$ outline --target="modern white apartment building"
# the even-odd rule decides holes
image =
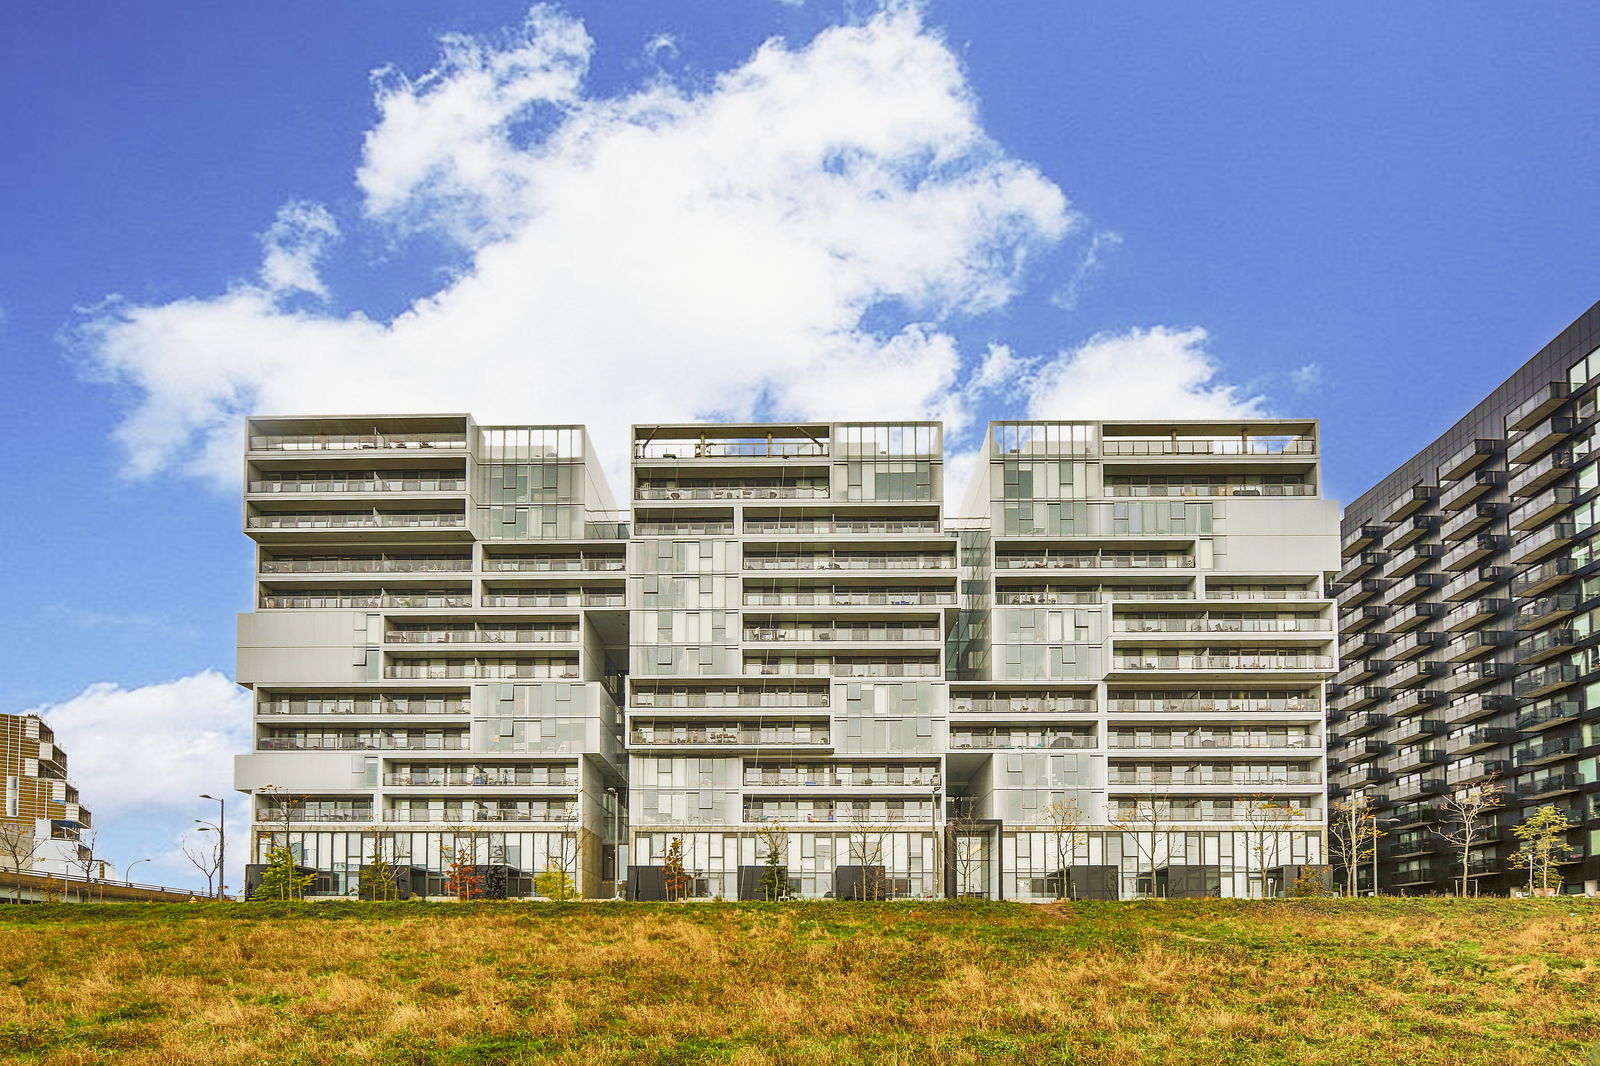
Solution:
[[[624,873],[632,896],[757,896],[775,853],[794,896],[819,897],[1242,895],[1280,891],[1298,868],[1323,863],[1323,682],[1332,670],[1333,620],[1323,581],[1338,565],[1337,505],[1320,498],[1314,423],[994,423],[958,519],[945,514],[942,431],[937,423],[684,424],[634,427],[627,525],[620,523],[580,428],[495,429],[454,418],[253,419],[249,430],[247,527],[259,544],[260,609],[240,619],[240,681],[256,691],[257,751],[240,759],[238,786],[257,795],[256,839],[287,837],[324,895],[350,891],[353,872],[377,850],[409,869],[412,891],[440,894],[444,867],[466,839],[516,896],[551,862],[574,869],[586,895],[610,894]]]

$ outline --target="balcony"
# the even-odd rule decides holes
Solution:
[[[341,751],[366,750],[467,750],[469,737],[464,733],[439,735],[377,734],[353,735],[270,736],[259,739],[256,746],[258,751]]]
[[[1355,632],[1339,645],[1339,656],[1341,660],[1347,662],[1355,658],[1368,655],[1385,647],[1390,643],[1391,638],[1386,634],[1367,630]],[[1391,659],[1396,657],[1390,654]]]
[[[1433,485],[1417,485],[1402,491],[1382,505],[1380,513],[1384,522],[1390,524],[1396,523],[1428,506],[1440,496],[1440,487]]]
[[[574,554],[509,555],[489,556],[484,559],[484,570],[488,572],[534,572],[538,573],[595,572],[620,572],[626,569],[625,559],[618,555],[596,555],[580,553]]]
[[[1436,470],[1441,483],[1458,479],[1482,464],[1493,455],[1497,454],[1503,449],[1504,443],[1502,439],[1480,438],[1471,441],[1443,461]]]
[[[643,460],[825,458],[829,456],[829,442],[807,435],[796,435],[785,438],[768,435],[751,438],[711,438],[697,432],[693,437],[653,437],[634,442],[634,457]]]
[[[1390,604],[1396,606],[1407,604],[1445,586],[1449,580],[1447,575],[1429,572],[1418,572],[1408,577],[1402,578],[1393,583],[1394,587],[1388,598]]]
[[[479,804],[471,806],[451,806],[434,809],[419,807],[414,808],[394,807],[383,810],[383,821],[390,822],[432,823],[450,825],[469,823],[571,823],[577,820],[576,808],[494,807]]]
[[[1584,784],[1581,775],[1574,773],[1563,773],[1546,775],[1530,779],[1519,780],[1516,789],[1506,798],[1524,802],[1542,800],[1556,796],[1581,790]]]
[[[865,767],[846,765],[804,766],[792,769],[746,768],[742,782],[746,788],[771,791],[815,787],[882,788],[929,788],[941,785],[941,777],[935,767],[890,766],[885,773],[875,776]]]
[[[753,726],[745,727],[728,723],[706,722],[691,726],[638,728],[631,731],[628,740],[629,746],[663,747],[780,747],[828,747],[831,742],[828,730],[819,726],[803,729]]]
[[[1386,660],[1372,659],[1357,659],[1348,662],[1340,669],[1335,679],[1336,683],[1342,686],[1355,686],[1389,670],[1392,664]]]
[[[248,446],[251,451],[278,452],[299,452],[389,450],[463,450],[468,446],[464,433],[448,431],[432,432],[392,433],[251,435]]]
[[[1352,688],[1329,701],[1329,710],[1338,713],[1347,713],[1380,702],[1389,697],[1389,689],[1381,687],[1368,686]]]
[[[1203,456],[1244,457],[1309,456],[1317,454],[1315,438],[1289,435],[1254,436],[1246,434],[1234,437],[1107,437],[1102,440],[1101,452],[1103,456]]]
[[[1361,578],[1382,567],[1388,562],[1389,556],[1386,552],[1372,551],[1360,553],[1347,561],[1337,580],[1342,584]]]
[[[1396,807],[1391,813],[1391,817],[1394,823],[1401,826],[1417,825],[1435,821],[1438,817],[1439,813],[1438,809],[1431,804],[1423,803],[1410,803]]]
[[[1518,668],[1509,663],[1491,662],[1472,662],[1457,666],[1453,676],[1453,692],[1462,693],[1503,681],[1511,677]]]
[[[791,481],[760,481],[707,484],[695,482],[687,483],[663,484],[643,480],[635,488],[635,498],[642,501],[789,499],[827,499],[831,494],[824,475],[809,480],[802,475]]]
[[[1445,663],[1429,659],[1417,659],[1397,665],[1385,679],[1386,685],[1393,690],[1417,686],[1433,679],[1448,676],[1451,668]]]
[[[1400,864],[1390,872],[1388,880],[1391,885],[1399,887],[1427,884],[1448,880],[1454,869],[1446,862],[1415,861]]]
[[[1235,634],[1292,634],[1303,633],[1326,634],[1332,632],[1332,622],[1312,615],[1281,616],[1274,613],[1265,615],[1211,611],[1177,615],[1146,615],[1119,611],[1112,624],[1113,634],[1182,633]]]
[[[1516,635],[1510,631],[1488,630],[1477,630],[1458,635],[1445,650],[1442,657],[1450,663],[1458,663],[1470,661],[1494,653],[1498,648],[1511,644]]]
[[[1448,604],[1433,602],[1414,603],[1390,610],[1390,619],[1385,631],[1394,634],[1404,633],[1423,625],[1445,614],[1449,608]],[[1347,631],[1350,626],[1346,623]]]
[[[1552,628],[1535,633],[1518,642],[1515,651],[1515,661],[1520,664],[1527,665],[1537,664],[1558,654],[1573,649],[1584,637],[1572,628]]]
[[[1453,735],[1446,740],[1446,750],[1452,757],[1499,746],[1508,743],[1517,737],[1517,731],[1513,729],[1490,727],[1470,730],[1461,734]]]
[[[486,589],[482,597],[482,605],[486,607],[554,608],[567,607],[622,607],[625,602],[624,593],[619,589],[548,589],[536,591],[502,591]]]
[[[1383,550],[1395,552],[1407,547],[1429,535],[1441,525],[1440,515],[1429,513],[1419,513],[1393,526],[1382,539],[1381,546]]]
[[[1387,735],[1388,740],[1397,745],[1411,744],[1424,739],[1446,733],[1450,727],[1441,717],[1424,715],[1400,717],[1394,719]]]
[[[1037,569],[1137,569],[1191,568],[1195,566],[1195,556],[1184,552],[1122,551],[1049,552],[1029,553],[999,553],[994,561],[996,570]],[[954,558],[950,556],[937,556],[947,561],[941,565],[954,566]]]
[[[1183,733],[1134,733],[1113,731],[1107,735],[1107,748],[1122,750],[1256,749],[1316,750],[1321,748],[1320,738],[1314,735],[1287,731],[1276,734],[1255,732],[1221,733],[1202,729]]]
[[[1575,502],[1578,492],[1576,487],[1568,485],[1556,485],[1544,492],[1517,505],[1510,513],[1508,521],[1511,529],[1522,530],[1535,528],[1567,509]]]
[[[1507,536],[1495,534],[1479,534],[1464,539],[1453,546],[1443,558],[1440,565],[1447,571],[1459,572],[1477,564],[1503,551],[1510,542]]]
[[[1350,716],[1342,731],[1343,735],[1347,737],[1353,737],[1376,731],[1389,725],[1392,720],[1389,715],[1368,712]]]
[[[1513,681],[1513,694],[1519,698],[1534,698],[1555,692],[1575,684],[1581,675],[1580,668],[1573,663],[1556,663],[1532,668]]]
[[[1557,521],[1549,524],[1521,540],[1514,548],[1511,557],[1515,563],[1533,563],[1570,544],[1578,533],[1576,526],[1569,521]]]
[[[1564,381],[1552,381],[1537,388],[1533,394],[1510,411],[1505,418],[1506,432],[1518,432],[1533,426],[1540,419],[1554,412],[1570,398],[1572,390],[1570,384]]]
[[[1022,749],[1083,749],[1096,747],[1093,733],[1043,730],[963,730],[952,728],[950,734],[951,749],[1017,750]]]
[[[378,513],[370,511],[354,512],[273,513],[250,515],[247,520],[247,528],[253,530],[298,530],[393,529],[441,529],[466,527],[465,515],[458,512],[430,512]]]
[[[1577,562],[1572,557],[1558,557],[1524,570],[1516,576],[1511,585],[1512,594],[1519,597],[1534,596],[1557,587],[1574,575],[1587,564]]]
[[[1480,502],[1468,506],[1443,523],[1440,528],[1441,539],[1448,542],[1459,541],[1483,530],[1494,522],[1504,512],[1504,505],[1497,503],[1486,503]]]
[[[1391,578],[1400,578],[1426,566],[1431,566],[1444,555],[1444,545],[1432,542],[1419,542],[1391,553],[1370,553],[1389,556],[1390,564],[1386,575]]]
[[[1534,495],[1547,486],[1565,477],[1586,458],[1584,453],[1561,448],[1518,471],[1507,484],[1507,494],[1516,500]]]
[[[1369,549],[1382,540],[1389,531],[1389,527],[1375,523],[1366,523],[1344,534],[1341,544],[1342,555],[1347,558]]]
[[[1447,694],[1440,689],[1410,688],[1394,694],[1389,709],[1397,714],[1402,715],[1444,705],[1448,700]]]
[[[247,492],[255,494],[374,493],[461,493],[466,491],[466,480],[461,474],[439,471],[414,471],[410,472],[370,472],[358,475],[328,473],[320,474],[288,474],[248,482]]]
[[[943,630],[937,625],[919,626],[914,623],[863,623],[858,625],[794,624],[774,624],[747,624],[743,632],[743,641],[750,643],[917,643],[942,640]]]
[[[533,787],[573,789],[578,785],[578,777],[540,770],[501,768],[485,768],[480,770],[420,771],[383,774],[383,784],[387,787]]]
[[[1093,697],[1049,694],[982,695],[953,693],[951,697],[950,712],[957,715],[976,714],[1094,713],[1100,708]],[[1146,711],[1163,711],[1169,709],[1168,704],[1198,703],[1202,701],[1122,699],[1110,701],[1113,710]]]
[[[869,590],[865,589],[765,590],[748,586],[744,589],[743,602],[746,606],[929,606],[950,605],[955,602],[954,592],[947,589],[893,589]]]
[[[579,679],[578,664],[576,658],[558,658],[522,659],[465,657],[456,659],[398,660],[391,662],[383,672],[386,679],[418,680],[467,679]]]
[[[431,590],[389,591],[379,588],[363,590],[308,589],[291,593],[265,592],[258,601],[261,609],[369,609],[380,608],[403,609],[470,607],[472,601],[469,592],[452,590]]]
[[[1341,627],[1346,634],[1358,633],[1387,618],[1390,612],[1388,606],[1376,605],[1367,605],[1340,613]]]
[[[1515,749],[1512,754],[1514,764],[1519,767],[1535,766],[1565,758],[1579,749],[1573,738],[1563,737]]]
[[[265,574],[390,573],[469,572],[474,568],[469,556],[403,556],[373,555],[369,556],[308,556],[265,558],[260,559],[259,572]]]
[[[911,570],[952,569],[956,566],[954,556],[940,553],[866,553],[836,552],[831,553],[783,554],[745,554],[742,565],[744,570]],[[1004,567],[1004,563],[997,562],[997,566]]]
[[[1448,792],[1448,784],[1443,778],[1425,778],[1411,781],[1398,780],[1391,790],[1391,799],[1400,803],[1407,802],[1430,796],[1442,795]]]
[[[805,518],[765,518],[746,517],[742,528],[747,535],[775,535],[796,536],[837,534],[856,535],[902,535],[943,536],[943,531],[939,522],[931,519],[903,519],[895,518],[843,519],[831,517]]]
[[[1507,581],[1512,575],[1512,569],[1504,567],[1484,567],[1477,570],[1463,573],[1452,579],[1444,586],[1441,594],[1443,599],[1452,602],[1458,602],[1480,594]]]
[[[1449,723],[1456,725],[1480,719],[1515,708],[1516,702],[1513,697],[1503,694],[1490,694],[1476,693],[1471,695],[1453,698],[1445,710],[1444,717]]]
[[[373,809],[369,806],[341,808],[323,808],[310,805],[297,805],[288,807],[266,806],[256,813],[256,823],[313,822],[370,823],[375,819]]]
[[[1507,475],[1503,469],[1478,469],[1457,481],[1446,490],[1439,499],[1439,507],[1443,510],[1452,512],[1458,511],[1483,497],[1507,482]]]
[[[1331,656],[1299,653],[1279,649],[1245,650],[1220,649],[1200,650],[1186,653],[1177,649],[1127,649],[1113,656],[1113,669],[1119,671],[1270,671],[1291,672],[1332,670],[1334,663]]]
[[[1579,420],[1569,416],[1552,415],[1519,434],[1510,444],[1507,451],[1508,462],[1519,466],[1536,460],[1553,448],[1562,443],[1581,428],[1582,424]]]
[[[411,644],[545,644],[555,643],[570,644],[578,640],[577,626],[526,624],[481,624],[477,625],[423,624],[410,626],[391,626],[384,634],[384,642]]]
[[[1289,770],[1224,769],[1157,771],[1114,768],[1108,773],[1108,784],[1115,786],[1184,786],[1207,785],[1252,786],[1294,785],[1322,785],[1322,775],[1315,771]]]
[[[1174,480],[1169,477],[1105,474],[1102,487],[1105,496],[1111,498],[1140,497],[1227,497],[1231,496],[1266,497],[1308,497],[1317,495],[1314,484],[1284,477],[1276,478],[1245,476],[1224,479],[1223,474],[1209,480],[1197,481]]]
[[[1515,617],[1514,625],[1517,630],[1536,630],[1550,625],[1575,613],[1580,605],[1580,600],[1577,594],[1558,594],[1541,598],[1524,605]]]
[[[293,696],[263,696],[256,709],[258,716],[347,715],[399,716],[406,715],[456,715],[469,713],[470,703],[467,697],[420,694],[400,696],[367,695]]]
[[[1258,714],[1285,715],[1314,713],[1319,709],[1315,697],[1262,697],[1226,694],[1213,696],[1185,697],[1155,695],[1145,696],[1112,696],[1107,701],[1107,709],[1112,713],[1234,714]],[[1097,709],[1091,698],[1052,701],[1071,705],[1063,709],[1092,712]],[[952,698],[952,713],[962,713],[963,697],[955,694]],[[1008,711],[1018,697],[993,710]]]
[[[1446,758],[1445,749],[1437,747],[1413,748],[1400,751],[1391,759],[1390,769],[1396,774],[1406,774],[1444,762]]]
[[[1483,624],[1499,615],[1510,608],[1512,600],[1501,598],[1485,597],[1464,601],[1453,607],[1444,615],[1441,623],[1443,628],[1450,632],[1462,632]]]
[[[1583,703],[1573,700],[1563,701],[1543,701],[1530,707],[1515,719],[1515,728],[1523,733],[1536,732],[1576,722],[1583,710]]]

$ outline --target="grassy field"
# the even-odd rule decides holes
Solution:
[[[504,1064],[725,1063],[758,1066],[846,1063],[1244,1064],[1586,1066],[1600,1034],[1600,906],[1589,900],[1176,901],[1039,907],[999,904],[196,904],[62,905],[0,908],[0,1062],[52,1064]]]

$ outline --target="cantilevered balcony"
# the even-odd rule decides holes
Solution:
[[[1435,602],[1416,602],[1392,609],[1385,630],[1392,634],[1404,633],[1423,625],[1445,614],[1449,608],[1448,604]]]
[[[1536,460],[1567,439],[1581,427],[1582,423],[1571,416],[1551,415],[1518,434],[1510,443],[1507,450],[1507,461],[1514,465],[1522,465]]]
[[[1417,686],[1448,675],[1450,671],[1448,664],[1430,659],[1420,658],[1398,664],[1384,678],[1385,684],[1393,690]]]
[[[1505,630],[1480,629],[1459,634],[1453,638],[1451,642],[1441,653],[1441,658],[1450,663],[1462,663],[1493,654],[1501,648],[1512,644],[1515,639],[1515,633]]]
[[[1556,692],[1575,683],[1582,674],[1577,664],[1558,662],[1532,668],[1513,680],[1513,692],[1518,698],[1530,699]]]
[[[1450,580],[1448,575],[1429,572],[1419,572],[1392,582],[1394,587],[1386,599],[1390,604],[1396,606],[1407,604],[1436,590],[1445,586]]]
[[[1538,387],[1532,395],[1512,409],[1505,417],[1505,428],[1508,433],[1519,432],[1530,428],[1542,418],[1554,412],[1570,398],[1572,391],[1570,384],[1564,381],[1553,381]]]
[[[1505,567],[1483,567],[1465,572],[1453,578],[1442,588],[1441,597],[1449,602],[1458,602],[1481,594],[1491,588],[1505,583],[1512,575],[1512,569]]]
[[[1363,629],[1351,634],[1340,644],[1338,649],[1340,660],[1346,662],[1359,657],[1367,656],[1384,648],[1390,644],[1392,638],[1387,634],[1374,631],[1370,629]],[[1397,657],[1388,653],[1387,658],[1393,659]]]
[[[1470,691],[1506,680],[1516,672],[1517,668],[1513,664],[1490,661],[1480,661],[1461,664],[1457,666],[1452,676],[1453,692],[1460,693]]]
[[[1385,566],[1389,560],[1388,553],[1377,551],[1359,553],[1347,560],[1337,580],[1341,585],[1369,575]]]
[[[1480,693],[1455,696],[1444,709],[1443,716],[1447,722],[1455,725],[1478,720],[1516,708],[1517,702],[1512,696],[1501,693],[1490,694]]]
[[[1392,662],[1403,662],[1423,655],[1447,642],[1449,638],[1446,634],[1425,630],[1414,630],[1393,640],[1384,657]]]
[[[1348,713],[1380,702],[1388,697],[1391,691],[1386,688],[1377,686],[1357,686],[1348,689],[1341,694],[1329,700],[1329,711],[1337,713]]]
[[[1537,598],[1523,605],[1514,616],[1514,628],[1521,630],[1534,630],[1547,627],[1575,613],[1581,601],[1578,595],[1573,593],[1563,593]]]
[[[1512,530],[1532,529],[1560,514],[1573,504],[1578,494],[1578,489],[1571,485],[1556,485],[1516,505],[1508,517],[1508,524]]]
[[[1358,633],[1370,629],[1388,618],[1390,610],[1387,606],[1368,604],[1349,610],[1340,612],[1341,629],[1347,634]]]
[[[1396,774],[1410,773],[1442,763],[1446,760],[1446,753],[1442,747],[1411,747],[1398,750],[1390,759],[1390,770]]]
[[[1557,796],[1580,791],[1585,784],[1581,774],[1566,772],[1540,774],[1518,779],[1516,786],[1508,795],[1507,799],[1523,802],[1546,800]]]
[[[1429,506],[1440,497],[1441,491],[1437,485],[1423,485],[1419,484],[1402,490],[1379,507],[1378,512],[1384,523],[1392,525]]]
[[[1358,658],[1346,662],[1335,676],[1336,683],[1346,687],[1355,686],[1387,672],[1392,664],[1387,660],[1375,658]]]
[[[1506,482],[1507,476],[1503,469],[1491,468],[1481,468],[1464,476],[1448,487],[1439,498],[1438,505],[1441,510],[1452,512],[1458,511],[1484,497]]]
[[[1344,736],[1353,737],[1373,732],[1386,726],[1392,721],[1391,716],[1370,712],[1350,716],[1342,731]]]
[[[1429,512],[1421,512],[1413,515],[1389,528],[1380,543],[1381,550],[1396,552],[1432,535],[1441,525],[1441,515]]]
[[[1447,694],[1442,689],[1413,687],[1394,692],[1388,709],[1399,715],[1413,714],[1427,709],[1444,705],[1448,700]]]
[[[1573,523],[1566,521],[1555,521],[1534,532],[1517,543],[1511,555],[1512,561],[1521,564],[1536,562],[1569,545],[1579,532]]]
[[[1583,711],[1584,705],[1579,700],[1563,699],[1541,700],[1531,705],[1514,720],[1515,728],[1524,733],[1534,733],[1576,722]]]
[[[1511,584],[1512,594],[1519,597],[1534,596],[1557,587],[1586,565],[1570,557],[1557,557],[1525,569],[1516,575]]]
[[[1437,469],[1437,474],[1441,483],[1457,480],[1480,466],[1492,456],[1503,450],[1504,441],[1496,438],[1479,438],[1470,441],[1442,462]]]
[[[1417,779],[1398,779],[1390,789],[1390,799],[1398,803],[1403,803],[1431,796],[1443,795],[1449,791],[1448,784],[1442,777],[1428,777]]]
[[[1449,729],[1447,722],[1437,714],[1431,713],[1400,716],[1394,718],[1386,735],[1388,740],[1397,746],[1412,745],[1424,740],[1447,733]],[[1401,768],[1391,766],[1399,772],[1405,772]]]
[[[1585,453],[1568,449],[1561,449],[1552,452],[1539,460],[1522,468],[1507,483],[1507,493],[1514,498],[1525,498],[1534,495],[1547,486],[1565,477],[1586,458]]]
[[[1389,557],[1389,564],[1385,575],[1391,578],[1400,578],[1424,567],[1433,565],[1444,555],[1444,546],[1435,542],[1421,541],[1390,553],[1370,553]]]
[[[1517,731],[1512,729],[1492,727],[1470,729],[1450,735],[1445,742],[1445,749],[1453,757],[1496,747],[1509,742],[1517,736]]]
[[[1519,746],[1513,749],[1512,756],[1514,764],[1519,767],[1536,766],[1563,759],[1572,754],[1579,749],[1581,742],[1569,737],[1560,737]]]
[[[1343,536],[1341,547],[1343,556],[1347,558],[1370,549],[1379,543],[1389,531],[1389,527],[1376,523],[1366,523],[1350,531]]]
[[[1482,531],[1492,524],[1505,511],[1504,504],[1479,502],[1468,506],[1455,514],[1440,526],[1440,538],[1447,542],[1455,542]]]
[[[1511,541],[1507,536],[1499,534],[1485,534],[1481,533],[1462,540],[1453,545],[1440,561],[1440,566],[1447,571],[1458,572],[1477,565],[1503,551]]]
[[[1559,654],[1573,649],[1586,636],[1569,627],[1556,627],[1533,633],[1518,642],[1515,651],[1515,662],[1526,665],[1537,664]]]
[[[1458,602],[1448,610],[1440,620],[1440,628],[1450,632],[1461,632],[1475,628],[1506,612],[1513,602],[1509,599],[1494,597],[1482,597]]]

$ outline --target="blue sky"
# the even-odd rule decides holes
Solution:
[[[590,422],[602,437],[632,418],[764,413],[867,416],[895,395],[893,414],[947,418],[958,453],[986,418],[1261,412],[1322,418],[1329,492],[1350,499],[1440,430],[1600,296],[1600,77],[1592,56],[1595,16],[1580,5],[1178,5],[931,0],[920,8],[831,3],[573,3],[532,13],[526,3],[9,4],[1,15],[0,348],[11,381],[2,401],[20,457],[5,473],[16,509],[0,531],[2,709],[46,708],[61,731],[114,860],[158,856],[150,876],[183,877],[170,861],[174,832],[204,810],[190,795],[227,787],[227,757],[242,728],[224,676],[232,669],[233,616],[251,597],[230,429],[245,410],[469,408],[490,419]],[[191,747],[193,771],[162,760],[174,738]]]

